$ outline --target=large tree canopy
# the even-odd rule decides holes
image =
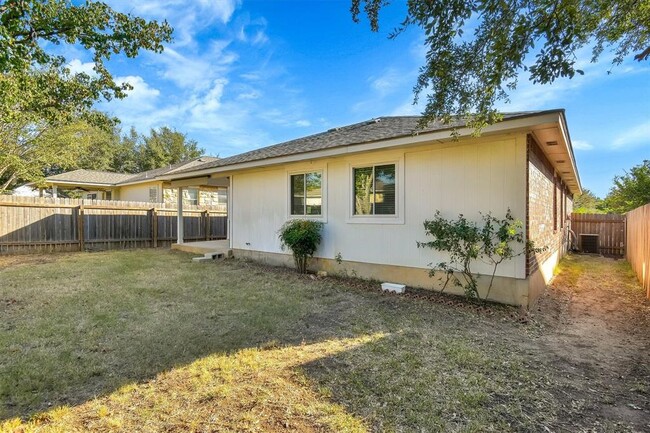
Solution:
[[[188,138],[184,134],[166,127],[151,129],[149,135],[140,135],[132,128],[128,134],[123,135],[118,127],[114,127],[110,130],[93,125],[81,118],[71,122],[54,126],[46,122],[22,124],[0,122],[0,193],[25,180],[40,185],[46,176],[77,169],[101,170],[125,173],[135,173],[163,167],[204,155],[204,149],[198,147],[197,142]]]
[[[527,77],[535,83],[551,83],[559,77],[572,77],[583,72],[576,67],[578,49],[592,45],[592,61],[597,61],[605,49],[610,49],[614,52],[613,65],[619,64],[633,53],[638,61],[650,58],[650,2],[635,0],[604,1],[594,0],[408,0],[408,12],[403,22],[389,37],[394,38],[411,25],[424,29],[427,51],[426,64],[422,66],[414,90],[416,102],[422,93],[426,91],[425,121],[435,119],[449,120],[452,115],[466,116],[474,112],[471,125],[478,128],[499,119],[494,103],[508,99],[508,91],[516,88],[518,77]],[[353,19],[357,22],[362,13],[366,13],[373,31],[379,30],[379,17],[381,9],[389,4],[389,0],[352,0],[351,10]]]
[[[138,171],[144,171],[167,166],[191,159],[199,157],[205,154],[204,149],[198,147],[197,142],[188,138],[185,134],[166,127],[162,127],[157,129],[151,129],[148,136],[142,135],[136,143],[136,156]],[[131,132],[131,139],[135,135]]]
[[[171,40],[172,28],[165,22],[148,21],[132,15],[116,12],[104,3],[91,1],[81,4],[74,4],[68,0],[0,0],[0,117],[5,122],[46,121],[50,122],[69,121],[83,115],[96,114],[88,120],[106,123],[106,118],[92,111],[92,105],[99,99],[123,98],[129,88],[128,84],[116,83],[104,63],[114,55],[136,56],[140,50],[163,51],[163,43]],[[94,73],[73,72],[68,66],[68,60],[52,48],[60,45],[77,46],[91,52]]]
[[[573,204],[573,213],[604,213],[603,206],[603,200],[595,195],[591,190],[585,188],[581,195],[577,195],[574,199]]]
[[[106,147],[115,139],[109,134],[114,122],[105,115],[92,109],[94,103],[102,99],[123,98],[131,87],[125,83],[116,83],[105,63],[114,56],[135,57],[141,49],[161,53],[164,43],[171,40],[172,28],[165,22],[148,21],[132,15],[116,12],[104,3],[89,1],[82,3],[65,0],[0,0],[0,192],[20,180],[39,181],[48,170],[75,167],[87,148],[88,140],[94,140],[96,152],[105,153],[88,156],[89,165],[106,166],[111,151]],[[60,54],[62,45],[83,49],[91,54],[94,73],[72,71],[69,60]],[[90,125],[101,125],[106,131],[98,131]]]
[[[643,163],[633,167],[623,175],[614,177],[613,182],[613,186],[604,201],[607,210],[618,213],[624,213],[646,204],[650,202],[650,160],[645,160]]]

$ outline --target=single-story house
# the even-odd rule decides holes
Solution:
[[[505,113],[502,121],[484,129],[480,137],[474,137],[462,120],[450,125],[432,123],[422,130],[418,128],[419,116],[382,117],[209,162],[162,176],[178,189],[219,179],[229,186],[229,245],[235,257],[246,257],[274,264],[292,265],[291,253],[282,250],[277,231],[290,218],[309,218],[324,222],[323,240],[315,255],[312,267],[333,272],[353,271],[358,276],[422,287],[439,287],[438,281],[428,276],[428,264],[444,261],[444,256],[434,250],[417,248],[416,242],[426,240],[422,224],[439,210],[445,218],[455,218],[460,214],[478,221],[481,212],[503,217],[509,208],[524,224],[525,237],[547,251],[519,256],[500,266],[490,296],[492,300],[515,305],[530,306],[544,290],[554,268],[568,247],[569,223],[574,195],[582,191],[564,110]],[[482,262],[473,268],[485,276],[492,270]],[[481,278],[480,284],[484,294],[488,278]]]
[[[218,158],[204,156],[164,167],[135,174],[130,174],[80,169],[46,177],[44,184],[51,189],[52,196],[57,197],[59,190],[63,189],[80,191],[83,199],[131,201],[172,204],[177,204],[177,189],[171,188],[169,182],[161,181],[161,176],[189,169],[217,160]],[[227,199],[226,185],[221,185],[214,183],[183,189],[183,199],[185,204],[196,205],[226,205]]]
[[[503,217],[508,210],[524,223],[525,238],[548,248],[543,252],[519,256],[499,266],[490,297],[494,301],[530,307],[543,291],[568,245],[569,223],[574,195],[582,192],[564,110],[505,113],[501,122],[485,128],[479,138],[460,120],[453,124],[430,123],[426,128],[418,129],[418,116],[382,117],[209,162],[160,177],[178,189],[212,182],[228,184],[228,243],[235,257],[245,257],[274,264],[293,265],[290,252],[282,250],[277,231],[290,218],[309,218],[324,222],[323,240],[316,253],[313,268],[335,272],[352,272],[361,277],[421,287],[440,287],[439,282],[428,276],[428,264],[442,261],[446,258],[435,250],[418,248],[416,242],[426,240],[423,223],[439,210],[445,218],[454,218],[461,214],[470,219],[479,220],[481,212]],[[482,275],[490,273],[491,267],[477,262],[474,269]],[[485,294],[487,279],[479,279],[480,291]],[[461,294],[461,288],[446,288]],[[178,242],[184,242],[181,229]]]

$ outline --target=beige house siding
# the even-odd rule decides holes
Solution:
[[[461,213],[474,220],[479,220],[479,212],[489,212],[502,217],[509,207],[516,218],[525,219],[526,175],[526,135],[521,133],[441,143],[391,150],[387,150],[288,164],[269,169],[235,173],[232,178],[232,248],[243,254],[289,254],[280,248],[277,231],[289,217],[289,175],[295,172],[319,170],[323,172],[324,215],[320,218],[325,224],[322,243],[315,255],[336,268],[332,261],[339,252],[347,264],[387,265],[402,270],[395,276],[404,275],[403,268],[418,274],[410,279],[424,285],[433,285],[435,281],[426,277],[429,263],[443,261],[445,257],[431,250],[417,248],[416,241],[425,240],[423,222],[440,210],[446,218],[455,218]],[[352,168],[357,165],[392,163],[397,165],[398,216],[391,218],[357,218],[352,215]],[[525,257],[521,256],[500,266],[497,275],[509,278],[525,279]],[[481,274],[491,271],[486,265],[477,262],[475,270]],[[526,300],[510,298],[505,302],[522,303]]]
[[[162,181],[153,181],[151,182],[142,183],[131,185],[125,185],[120,187],[120,193],[119,191],[120,200],[127,201],[150,202],[150,188],[157,188],[157,193],[158,201],[161,201],[162,195]]]

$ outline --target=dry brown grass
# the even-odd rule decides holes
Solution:
[[[565,307],[536,311],[532,325],[522,325],[511,319],[506,307],[489,314],[456,304],[379,294],[369,283],[335,278],[312,279],[287,270],[267,268],[237,260],[206,264],[190,263],[188,255],[164,251],[142,250],[26,257],[0,269],[0,431],[26,432],[122,431],[126,432],[401,431],[631,431],[643,429],[643,412],[650,409],[646,374],[637,362],[644,346],[627,343],[616,347],[616,356],[625,354],[625,361],[607,359],[606,347],[591,342],[596,328],[598,339],[613,338],[620,334],[581,317],[577,298],[591,292],[585,288],[598,280],[599,271],[614,277],[601,292],[603,299],[614,299],[618,290],[626,291],[631,303],[636,295],[633,280],[616,262],[593,262],[576,258],[566,261],[551,297]],[[572,332],[584,325],[591,334],[574,336]],[[615,383],[606,378],[611,372],[626,377]],[[628,402],[642,410],[628,408]]]

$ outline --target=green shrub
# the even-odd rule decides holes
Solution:
[[[285,223],[279,231],[279,238],[282,243],[282,250],[286,247],[292,251],[295,263],[297,268],[300,273],[306,273],[308,261],[313,255],[321,241],[321,232],[323,227],[323,223],[310,220],[290,220]]]
[[[424,222],[425,233],[433,239],[416,245],[421,248],[429,248],[448,254],[449,261],[431,264],[430,277],[440,273],[444,275],[443,292],[449,282],[463,288],[468,298],[479,298],[477,275],[472,270],[472,264],[477,261],[481,261],[492,266],[489,284],[485,299],[489,297],[497,268],[501,263],[529,252],[538,253],[544,251],[546,247],[536,248],[532,241],[526,242],[522,222],[514,218],[508,208],[505,218],[501,219],[494,217],[489,213],[485,214],[481,213],[482,224],[467,220],[462,214],[455,220],[446,220],[438,210],[433,219]],[[519,244],[524,245],[516,251],[513,247]]]

